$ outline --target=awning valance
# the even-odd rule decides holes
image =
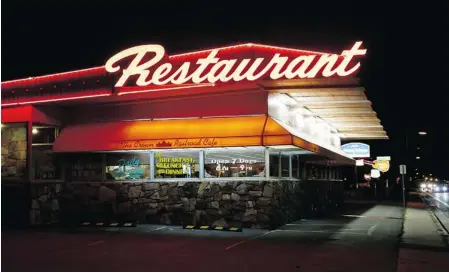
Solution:
[[[80,152],[128,150],[163,149],[196,148],[232,147],[253,146],[269,146],[292,145],[318,154],[322,154],[331,158],[333,153],[315,144],[294,135],[272,118],[268,116],[244,116],[242,117],[228,117],[163,120],[127,121],[74,125],[64,128],[55,141],[53,147],[53,152]]]
[[[133,121],[128,121],[88,124],[76,125],[65,127],[57,138],[53,146],[54,152],[77,152],[123,150],[161,149],[180,148],[202,148],[221,147],[254,146],[292,145],[292,136],[288,131],[271,118],[266,116],[246,116],[241,117],[204,118],[192,119]]]

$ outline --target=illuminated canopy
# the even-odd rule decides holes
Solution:
[[[389,139],[371,105],[365,93],[365,89],[359,86],[358,78],[346,77],[348,78],[333,79],[289,80],[265,81],[260,85],[272,94],[280,94],[289,98],[289,103],[291,108],[302,108],[306,109],[308,114],[322,120],[328,124],[339,133],[340,137],[345,140],[360,139]]]
[[[164,149],[189,148],[212,148],[225,147],[268,146],[272,147],[290,145],[336,160],[344,160],[344,163],[353,163],[350,159],[334,153],[293,135],[285,128],[270,117],[264,116],[240,116],[242,117],[185,119],[164,120],[128,121],[75,125],[64,128],[53,144],[53,152],[75,152],[125,150]]]

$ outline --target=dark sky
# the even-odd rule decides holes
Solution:
[[[2,2],[2,80],[32,76],[102,65],[113,54],[125,48],[144,43],[156,43],[164,45],[169,54],[242,42],[254,42],[339,53],[359,39],[363,41],[368,53],[362,64],[361,79],[374,108],[392,140],[372,141],[372,155],[391,155],[394,163],[391,175],[397,174],[397,166],[405,150],[403,141],[407,132],[409,136],[409,154],[412,158],[417,142],[421,145],[422,157],[420,170],[449,179],[449,100],[447,56],[448,42],[444,40],[447,35],[447,7],[426,6],[420,1],[419,6],[401,5],[380,5],[378,1],[331,1],[241,1],[120,1],[116,3],[105,0],[106,4],[78,1],[74,4],[62,3],[57,4],[40,1],[36,4],[24,3],[16,0],[14,4]],[[416,137],[419,130],[428,131],[427,137]]]

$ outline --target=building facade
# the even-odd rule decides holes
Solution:
[[[158,45],[137,46],[120,52],[108,60],[105,66],[44,76],[2,82],[2,181],[4,185],[25,184],[29,196],[26,200],[27,220],[31,225],[57,222],[76,223],[84,221],[136,221],[146,223],[211,225],[273,228],[302,217],[313,211],[341,206],[343,195],[341,168],[356,165],[340,148],[341,142],[354,139],[380,139],[388,138],[355,75],[360,66],[359,58],[366,54],[361,42],[357,42],[339,55],[254,44],[240,45],[167,56],[163,47]]]

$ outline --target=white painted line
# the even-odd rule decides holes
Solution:
[[[377,228],[378,224],[374,224],[376,225],[372,225],[368,231],[367,234],[370,236],[372,236],[373,233],[376,228]]]
[[[347,217],[351,217],[360,218],[364,218],[367,216],[355,215],[342,215],[340,216]]]
[[[283,232],[302,233],[336,233],[345,234],[362,235],[366,235],[366,233],[364,232],[350,232],[338,230],[319,230],[315,231],[297,230],[274,230],[274,232]],[[363,231],[365,231],[364,229]]]
[[[90,246],[97,245],[105,242],[103,241],[97,241],[87,244]]]
[[[312,226],[342,226],[342,224],[330,224],[322,223],[324,224],[316,223],[312,224],[306,223],[308,224],[287,224],[284,226],[301,226],[305,227]]]
[[[165,227],[161,227],[154,229],[150,229],[150,231],[156,231],[161,230],[167,228]]]
[[[244,243],[247,242],[254,240],[263,236],[272,232],[274,231],[269,231],[267,232],[266,232],[262,234],[252,237],[246,240],[241,241],[235,244],[229,246],[224,249],[227,250],[228,250]]]

